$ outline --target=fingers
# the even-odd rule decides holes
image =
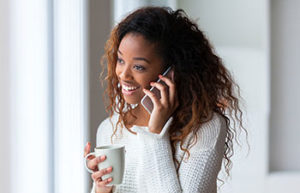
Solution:
[[[99,171],[95,172],[91,175],[92,179],[95,181],[99,180],[100,177],[101,179],[103,175],[107,174],[112,172],[112,167],[108,167],[110,168],[103,169]]]
[[[111,182],[112,180],[112,178],[109,178],[101,181],[97,180],[99,181],[96,181],[96,185],[99,187],[101,187],[105,186]]]
[[[159,109],[160,108],[163,106],[168,107],[171,105],[171,108],[175,108],[174,109],[178,106],[178,102],[176,92],[176,88],[174,83],[170,78],[160,75],[159,74],[159,78],[167,85],[163,85],[162,83],[156,82],[152,82],[149,84],[153,87],[155,87],[160,91],[161,97],[161,99],[158,99],[158,98],[154,93],[149,91],[149,90],[144,89],[144,93],[150,97],[155,107]]]
[[[170,78],[162,76],[163,75],[159,75],[159,78],[167,84],[169,88],[169,98],[168,98],[170,102],[170,104],[172,104],[176,107],[178,106],[178,102],[176,90],[176,87],[174,83]]]
[[[154,108],[156,106],[157,108],[160,103],[159,99],[158,99],[154,93],[149,90],[145,89],[143,89],[144,93],[149,96],[154,105]]]
[[[94,170],[94,171],[97,170],[97,167],[99,163],[104,161],[106,158],[106,156],[104,155],[97,157],[94,158],[89,161],[88,161],[87,165],[89,169]]]
[[[98,187],[102,187],[105,186],[112,181],[112,178],[111,177],[104,180],[102,180],[102,178],[103,176],[112,172],[112,167],[108,167],[110,168],[103,169],[99,171],[95,172],[91,175],[92,178],[95,182]]]
[[[101,190],[105,190],[105,192],[110,192],[112,188],[113,187],[107,186],[105,185],[109,184],[112,180],[112,178],[107,178],[109,179],[102,180],[102,176],[106,174],[108,174],[112,172],[112,167],[111,167],[98,171],[98,167],[97,167],[99,163],[104,161],[106,158],[106,156],[104,155],[97,157],[90,155],[87,159],[87,167],[95,172],[91,175],[91,176],[95,183],[98,188],[101,188]],[[88,142],[85,147],[84,150],[84,157],[86,157],[88,153],[90,153],[91,146],[90,142]]]
[[[151,82],[150,85],[157,88],[158,89],[159,89],[161,97],[161,99],[160,99],[162,104],[166,104],[167,105],[169,101],[168,98],[169,100],[168,92],[168,88],[167,86],[157,82]]]
[[[88,142],[85,147],[84,150],[84,157],[90,152],[91,146],[90,142]]]
[[[178,104],[176,103],[178,103],[176,91],[176,87],[174,83],[171,79],[171,78],[160,75],[159,74],[159,78],[169,87],[167,87],[157,82],[150,86],[155,86],[156,88],[160,90],[162,98],[161,101],[164,104],[168,105],[170,104],[176,107]]]

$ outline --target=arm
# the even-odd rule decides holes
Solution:
[[[146,190],[151,190],[151,192],[177,193],[186,192],[194,192],[209,193],[216,192],[216,182],[218,173],[220,169],[224,150],[225,136],[226,132],[219,132],[225,128],[218,120],[213,120],[199,129],[198,136],[198,142],[189,150],[191,155],[187,161],[182,161],[180,167],[178,177],[177,175],[175,165],[173,160],[169,136],[166,131],[170,123],[170,119],[164,127],[160,134],[156,134],[137,128],[139,142],[141,146],[141,152],[140,163],[138,170],[139,192],[146,192]]]
[[[97,132],[96,141],[96,145],[97,147],[102,145],[106,145],[110,144],[109,139],[110,139],[109,135],[110,134],[106,132],[109,130],[105,130],[110,124],[109,119],[105,119],[99,126]],[[93,181],[93,186],[91,192],[92,193],[108,192],[111,193],[112,191],[112,187],[107,187],[101,188],[101,190],[98,189],[98,192],[97,190],[95,181]]]

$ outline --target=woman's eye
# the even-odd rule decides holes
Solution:
[[[124,60],[120,58],[117,58],[117,62],[121,64],[124,64]]]
[[[146,69],[143,67],[143,66],[135,65],[134,68],[139,71],[142,71]]]

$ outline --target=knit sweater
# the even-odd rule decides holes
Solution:
[[[226,130],[225,120],[220,115],[214,114],[213,119],[202,125],[197,134],[197,143],[193,139],[194,135],[190,133],[184,142],[184,147],[189,147],[190,157],[182,151],[179,144],[177,144],[175,157],[181,163],[177,174],[176,169],[177,164],[173,160],[171,146],[169,138],[168,129],[172,121],[172,117],[167,121],[160,134],[156,134],[149,131],[147,127],[138,126],[134,125],[131,130],[137,133],[136,135],[128,131],[126,128],[118,129],[113,141],[114,144],[121,144],[125,145],[126,152],[125,165],[125,172],[122,184],[114,187],[113,192],[122,193],[213,193],[217,193],[217,177],[220,170],[225,146]],[[111,144],[111,138],[113,131],[113,127],[108,117],[100,125],[97,132],[97,146],[106,145]],[[112,123],[116,125],[119,115],[115,114],[112,118]],[[92,193],[95,193],[95,183],[93,186]]]

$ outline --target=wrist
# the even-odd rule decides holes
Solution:
[[[160,134],[161,130],[160,128],[160,130],[154,129],[149,129],[149,130],[151,133]]]
[[[160,134],[163,129],[164,126],[166,121],[161,121],[161,120],[159,121],[155,121],[153,125],[153,123],[148,125],[148,131],[152,133],[159,134]]]
[[[150,125],[152,126],[149,125],[148,129],[149,129],[148,131],[152,133],[158,134],[160,135],[164,135],[167,131],[171,123],[172,123],[173,117],[168,117],[170,118],[166,120],[166,121],[154,124]]]
[[[100,189],[102,188],[97,188],[96,186],[95,191],[95,193],[112,193],[112,190],[107,191],[103,192],[104,191]]]
[[[95,189],[95,193],[101,193],[101,190],[100,192],[99,188],[96,187]]]

